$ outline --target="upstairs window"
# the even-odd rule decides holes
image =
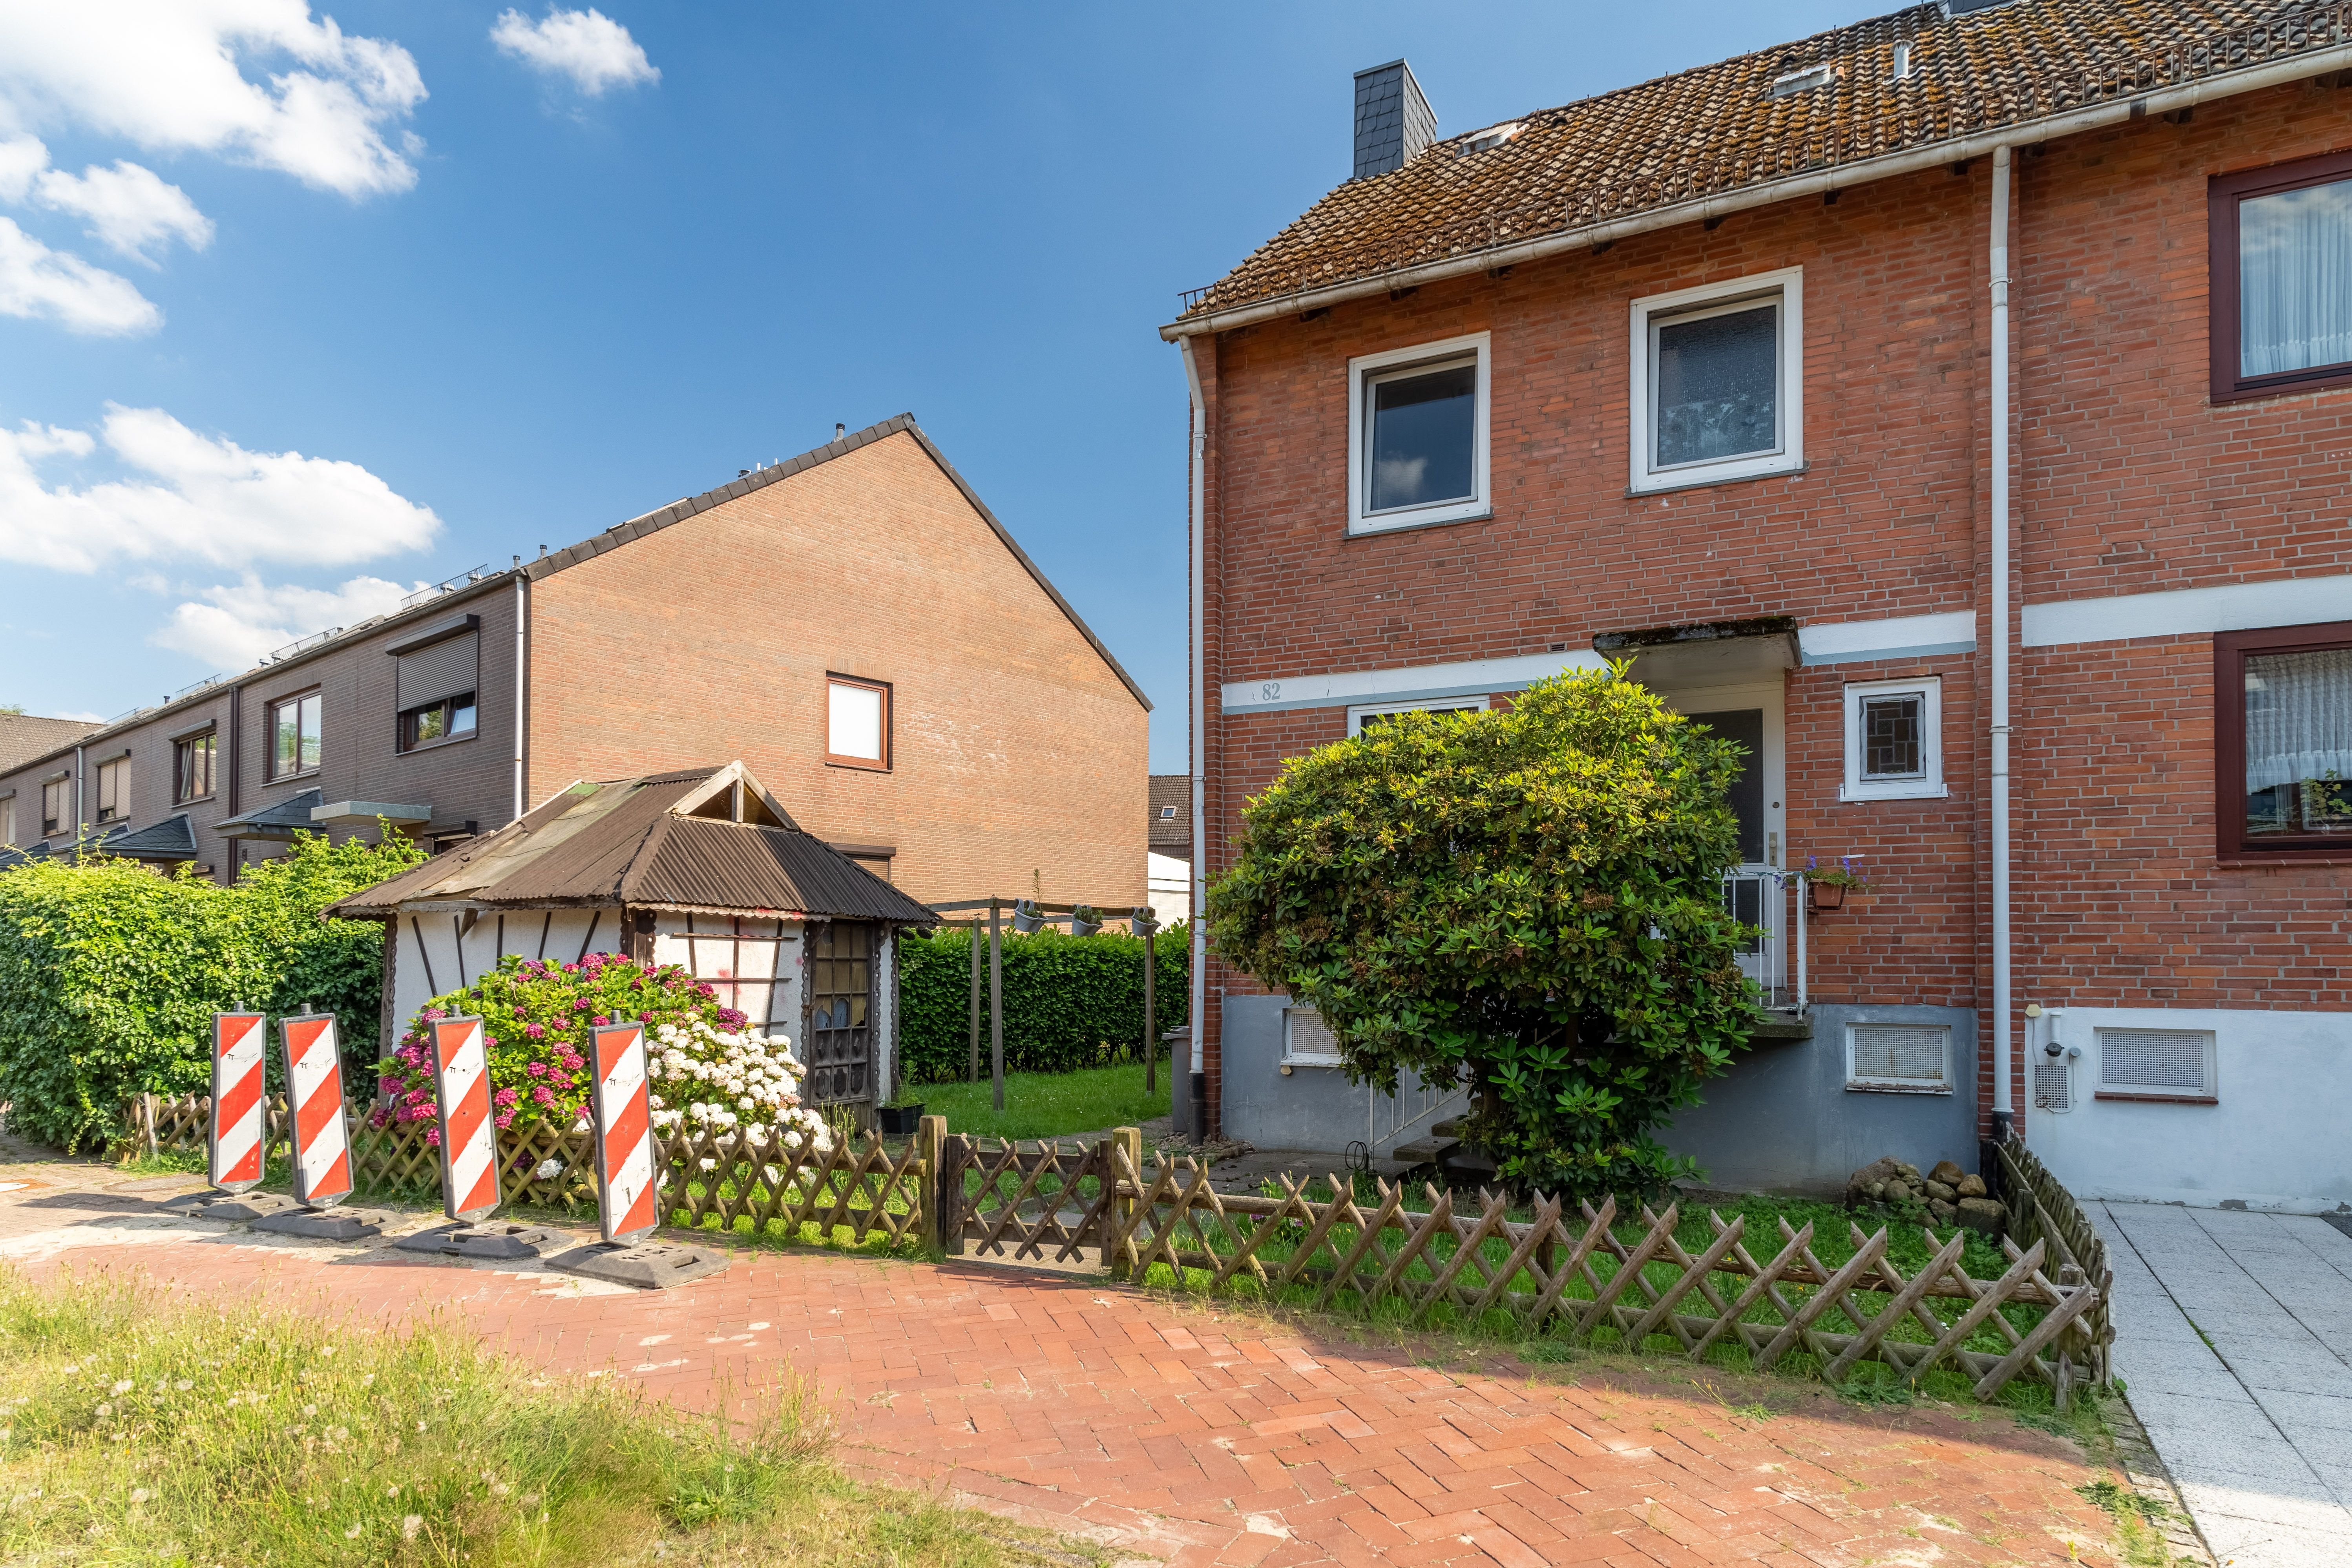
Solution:
[[[45,782],[42,787],[42,836],[46,838],[71,829],[71,783],[69,775]]]
[[[1350,360],[1349,532],[1361,533],[1458,521],[1488,515],[1489,338],[1484,333]]]
[[[403,711],[399,716],[398,748],[404,752],[474,734],[477,729],[477,710],[475,695],[469,691]]]
[[[125,821],[129,815],[128,790],[129,770],[127,756],[99,763],[95,770],[95,822],[101,825]]]
[[[2209,187],[2211,396],[2219,402],[2352,383],[2352,152],[2213,178]]]
[[[1632,488],[1636,491],[1666,489],[1790,471],[1802,467],[1801,268],[1790,269],[1637,300],[1633,306]]]
[[[322,695],[316,690],[278,701],[270,707],[271,764],[271,779],[287,778],[314,771],[320,765],[321,745]]]
[[[1849,683],[1845,689],[1845,782],[1840,796],[1846,801],[1945,796],[1940,749],[1940,679],[1929,677],[1904,680]]]
[[[2225,858],[2352,858],[2352,621],[2301,627],[2215,634],[2218,853]]]
[[[183,739],[174,743],[174,803],[184,803],[210,796],[215,793],[215,778],[217,747],[217,731],[208,731],[201,734]]]
[[[16,845],[16,801],[13,791],[9,795],[0,799],[0,845]]]
[[[892,689],[889,684],[835,675],[828,677],[826,763],[883,771],[890,767],[891,700]]]

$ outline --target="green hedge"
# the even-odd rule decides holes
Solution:
[[[1139,1059],[1143,1026],[1142,939],[1111,932],[1079,938],[1050,929],[1027,937],[1008,933],[1003,940],[1006,1070],[1067,1072],[1126,1058]],[[950,928],[930,938],[908,937],[901,940],[899,987],[903,1078],[908,1084],[961,1079],[968,1068],[971,939],[969,929]],[[1161,1032],[1187,1022],[1190,931],[1180,921],[1157,937],[1156,1018]],[[987,953],[982,939],[982,1072],[989,1070]]]
[[[423,856],[401,837],[382,847],[301,836],[289,856],[248,868],[231,888],[188,875],[163,876],[135,862],[97,857],[79,864],[39,860],[0,872],[0,1094],[8,1100],[11,1129],[70,1151],[103,1147],[119,1127],[125,1100],[145,1091],[173,1095],[208,1091],[212,1015],[255,1007],[278,1016],[314,1004],[337,1014],[350,1089],[370,1090],[379,1054],[382,926],[320,919],[328,903],[420,862]],[[273,1086],[278,1075],[274,1034],[267,1058]]]

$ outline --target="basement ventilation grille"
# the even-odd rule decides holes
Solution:
[[[2099,1089],[2110,1092],[2196,1099],[2215,1097],[2214,1035],[2210,1031],[2132,1028],[2100,1028],[2095,1031],[2101,1061]]]
[[[1850,1081],[1864,1086],[1939,1090],[1949,1088],[1948,1060],[1950,1034],[1949,1026],[1887,1024],[1854,1024],[1850,1026]]]
[[[2042,1060],[2033,1066],[2032,1083],[2032,1102],[2035,1109],[2063,1113],[2072,1110],[2071,1079],[2071,1062],[2063,1059],[2055,1061]]]

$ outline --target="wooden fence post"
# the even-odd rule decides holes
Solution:
[[[147,1156],[152,1160],[160,1155],[155,1123],[156,1096],[151,1091],[141,1096],[145,1146]]]
[[[943,1148],[947,1121],[943,1115],[926,1115],[919,1119],[915,1148],[922,1165],[922,1173],[915,1186],[922,1208],[918,1240],[928,1250],[938,1250],[944,1246],[940,1199]]]
[[[1105,1262],[1109,1265],[1114,1278],[1125,1279],[1129,1275],[1123,1260],[1126,1249],[1118,1243],[1133,1227],[1137,1199],[1122,1197],[1107,1206],[1107,1217],[1112,1228],[1104,1240]],[[1124,1126],[1114,1129],[1109,1147],[1124,1156],[1124,1166],[1140,1182],[1140,1129],[1134,1126]],[[1119,1180],[1119,1162],[1111,1161],[1103,1176],[1108,1190]]]

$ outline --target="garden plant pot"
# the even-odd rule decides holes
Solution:
[[[1841,910],[1847,889],[1843,885],[1813,883],[1810,881],[1806,884],[1810,910],[1813,912],[1831,912]]]
[[[887,1135],[908,1135],[917,1131],[925,1109],[920,1101],[909,1105],[879,1107],[878,1113],[881,1131]]]

